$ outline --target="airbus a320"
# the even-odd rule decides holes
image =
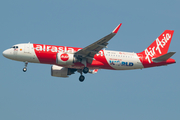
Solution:
[[[12,47],[4,51],[3,52],[3,56],[9,59],[25,62],[25,66],[22,71],[27,72],[27,66],[29,62],[31,63],[52,64],[51,71],[51,75],[57,77],[67,77],[75,73],[76,71],[80,73],[79,82],[83,82],[85,78],[83,74],[91,73],[93,74],[98,72],[98,69],[122,70],[140,69],[158,66],[161,66],[175,63],[176,61],[170,57],[176,53],[174,52],[167,52],[174,32],[173,30],[166,30],[148,47],[143,51],[138,53],[106,50],[102,48],[107,48],[108,42],[111,38],[115,36],[122,24],[121,22],[111,33],[97,41],[83,48],[72,47],[52,45],[38,44],[26,43],[13,45]]]

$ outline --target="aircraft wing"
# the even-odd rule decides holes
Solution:
[[[95,42],[88,46],[76,52],[75,54],[77,57],[91,59],[92,62],[93,59],[95,54],[96,54],[102,49],[107,47],[108,43],[107,43],[111,38],[115,36],[119,29],[122,24],[121,22],[113,31],[111,31],[113,32],[108,35]]]

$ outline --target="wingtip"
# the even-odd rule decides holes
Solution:
[[[113,31],[112,33],[117,33],[122,24],[121,22]]]

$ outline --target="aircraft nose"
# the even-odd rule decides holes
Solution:
[[[8,58],[10,54],[11,54],[9,50],[7,49],[8,50],[4,50],[2,54],[3,54],[4,57]]]
[[[5,49],[2,54],[3,54],[4,57],[6,57],[8,53],[7,49],[6,51]]]

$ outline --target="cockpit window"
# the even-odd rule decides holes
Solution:
[[[18,46],[13,46],[10,48],[18,48]]]

